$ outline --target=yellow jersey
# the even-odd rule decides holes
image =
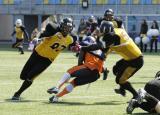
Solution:
[[[118,28],[114,28],[114,31],[117,36],[119,36],[120,40],[120,44],[118,45],[114,45],[110,46],[111,51],[114,51],[119,54],[125,59],[123,60],[130,60],[135,59],[142,55],[142,53],[138,47],[134,42],[128,35],[124,29]]]
[[[24,39],[24,32],[21,27],[15,27],[16,37],[18,39]]]
[[[53,36],[47,37],[45,37],[43,41],[35,48],[36,51],[40,56],[45,57],[52,61],[54,61],[54,60],[60,52],[68,46],[68,45],[73,43],[73,38],[69,35],[65,36],[65,37],[59,32],[55,33]]]

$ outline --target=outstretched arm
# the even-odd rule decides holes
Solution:
[[[93,45],[85,46],[81,47],[81,50],[85,52],[92,51],[100,49],[104,49],[103,48],[100,44],[91,44]]]
[[[40,34],[38,37],[41,38],[45,37],[49,37],[55,34],[57,31],[58,26],[55,24],[49,24],[51,23],[47,24],[47,25],[44,31],[41,33]]]
[[[11,35],[12,36],[14,36],[16,32],[15,29]]]

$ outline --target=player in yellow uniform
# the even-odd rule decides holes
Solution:
[[[22,85],[18,91],[16,91],[12,98],[12,100],[20,100],[20,96],[22,92],[29,88],[36,76],[37,76],[45,70],[54,60],[60,52],[68,46],[68,45],[73,43],[73,41],[72,37],[68,34],[72,31],[73,27],[73,22],[71,18],[64,18],[60,23],[59,27],[58,25],[49,23],[46,27],[45,31],[44,32],[40,34],[39,38],[44,38],[44,40],[37,46],[28,60],[23,68],[22,73],[21,71],[20,78],[24,81]]]
[[[12,34],[13,37],[15,33],[16,35],[16,41],[12,46],[12,48],[18,48],[22,55],[23,54],[24,54],[23,48],[24,34],[26,35],[27,39],[29,38],[28,35],[28,33],[27,33],[25,28],[22,24],[22,20],[21,19],[17,19],[15,24],[15,28]]]
[[[109,21],[113,23],[113,27],[116,28],[124,28],[123,25],[122,19],[118,17],[115,17],[114,15],[114,11],[111,9],[106,9],[106,10],[102,19],[99,20],[99,24],[100,23],[103,21]],[[108,73],[109,71],[106,69],[108,68],[104,69],[104,71],[103,80],[107,79]]]
[[[124,96],[125,96],[125,90],[127,90],[133,94],[133,98],[136,98],[138,95],[136,91],[132,86],[127,80],[135,74],[143,65],[143,58],[142,54],[140,50],[130,37],[128,35],[124,29],[120,28],[113,28],[113,22],[103,21],[100,27],[100,31],[101,31],[103,37],[101,41],[102,41],[103,46],[99,45],[92,45],[88,47],[82,47],[81,49],[84,51],[88,51],[100,49],[108,49],[111,51],[113,51],[119,54],[122,58],[123,59],[119,60],[113,68],[113,73],[116,77],[116,83],[120,85],[120,89],[116,89],[116,93],[118,93]]]

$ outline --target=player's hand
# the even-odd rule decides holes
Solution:
[[[71,47],[71,51],[75,52],[79,52],[81,48],[82,47],[78,44],[76,44],[76,45]]]

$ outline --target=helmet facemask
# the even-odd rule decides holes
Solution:
[[[68,35],[70,32],[71,34],[71,32],[73,29],[73,25],[72,20],[71,20],[67,18],[63,19],[63,20],[60,25],[61,32],[63,35],[64,36]]]
[[[113,20],[114,16],[114,13],[112,9],[107,9],[104,14],[104,18],[108,21],[109,21]]]
[[[100,26],[100,31],[101,35],[106,35],[114,32],[113,23],[108,21],[103,21]]]

